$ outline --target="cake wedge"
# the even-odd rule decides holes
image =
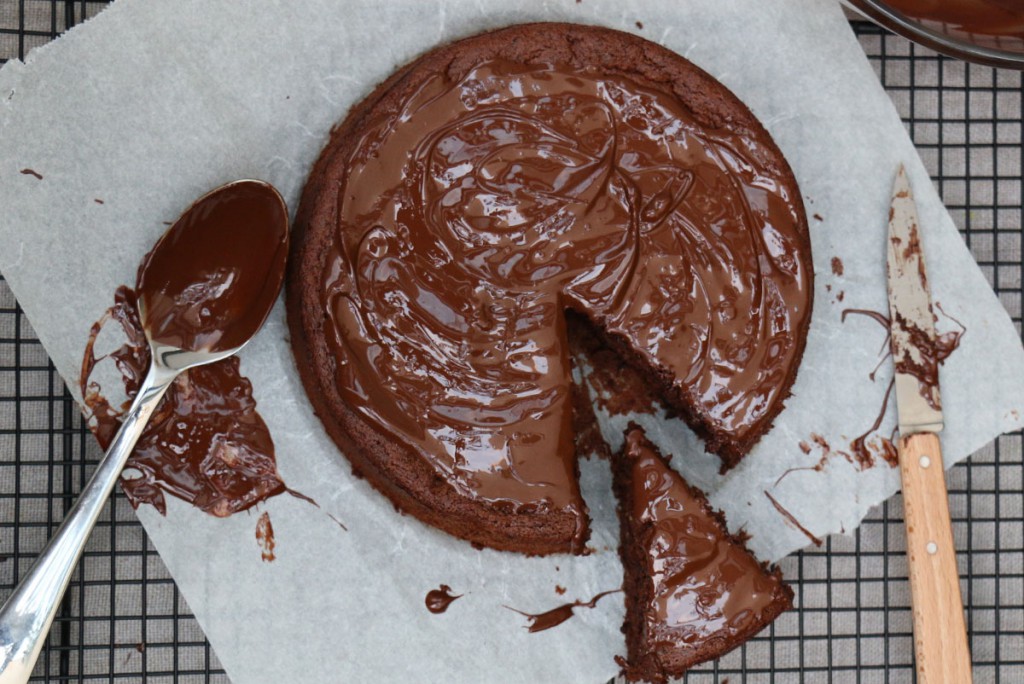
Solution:
[[[704,493],[688,484],[669,464],[640,428],[632,424],[626,432],[625,446],[613,459],[614,486],[619,500],[621,539],[620,552],[624,568],[626,658],[619,660],[629,681],[665,682],[701,662],[718,658],[756,634],[792,605],[793,591],[784,583],[780,571],[758,561],[746,547],[742,538],[728,532],[723,515],[711,507]]]

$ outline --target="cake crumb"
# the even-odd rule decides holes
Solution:
[[[105,204],[105,203],[102,199],[96,198],[93,199],[94,203],[101,205]]]
[[[273,562],[276,558],[274,551],[276,544],[274,537],[274,533],[268,512],[263,512],[257,523],[255,534],[257,542],[261,550],[261,557],[264,562]]]
[[[844,266],[842,260],[838,256],[834,256],[831,260],[831,268],[834,275],[838,276],[842,276],[844,273]]]
[[[640,21],[636,21],[635,24],[638,29],[643,30],[644,26],[644,24]]]
[[[818,213],[814,213],[813,216],[814,219],[820,222],[824,220],[822,216]]]
[[[42,180],[43,176],[36,171],[30,168],[24,168],[19,172],[23,175],[30,175],[34,177],[38,180]]]
[[[561,586],[562,585],[557,585],[556,584],[555,589],[556,594],[560,595],[564,595],[566,591],[566,588]]]
[[[802,450],[804,454],[810,454],[811,450],[811,446],[805,441],[801,440],[799,444],[800,449]]]

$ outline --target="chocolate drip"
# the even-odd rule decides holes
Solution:
[[[907,354],[895,367],[895,371],[910,374],[917,378],[922,387],[922,394],[937,411],[941,408],[937,403],[938,369],[958,347],[967,327],[947,314],[937,302],[936,307],[948,318],[958,325],[960,329],[936,335],[934,341],[927,335],[915,327],[914,331],[910,331],[911,326],[901,317],[897,317],[897,325],[902,326],[910,335],[911,344],[915,345],[921,353],[922,361],[916,364]],[[850,443],[850,448],[857,463],[863,469],[874,465],[875,453],[867,446],[866,439],[881,426],[894,385],[894,379],[890,379],[878,414],[872,426]],[[876,372],[884,361],[892,356],[890,318],[879,312],[862,309],[847,309],[842,312],[843,323],[849,314],[863,315],[877,322],[887,332],[881,360],[868,377],[874,382]],[[898,466],[898,452],[891,438],[881,437],[878,453],[891,467]]]
[[[175,496],[214,516],[227,516],[287,490],[276,469],[272,436],[256,409],[250,382],[240,374],[238,358],[232,358],[185,372],[172,384],[131,455],[120,484],[134,507],[147,502],[166,514],[165,493]],[[88,425],[106,450],[120,425],[121,417],[134,396],[149,365],[149,350],[138,318],[135,292],[124,285],[115,291],[115,303],[91,329],[83,360],[80,386],[88,412]],[[128,401],[115,409],[101,393],[102,389],[92,377],[99,362],[112,360],[122,377]],[[97,356],[95,350],[98,337],[108,322],[116,325],[127,340],[109,354]]]
[[[880,427],[886,413],[890,397],[894,387],[894,380],[890,380],[879,411],[873,424],[868,430],[851,441],[850,448],[856,461],[862,470],[873,466],[875,462],[873,453],[868,447],[866,443],[867,438]],[[898,465],[896,458],[896,450],[890,439],[881,437],[881,453],[884,460],[892,466]]]
[[[800,523],[797,518],[766,490],[762,491],[769,500],[777,511],[794,527],[806,536],[815,546],[820,547],[823,543],[821,539],[816,536]]]
[[[401,106],[374,119],[356,144],[337,194],[337,230],[323,266],[320,287],[326,343],[336,374],[331,388],[366,422],[431,463],[460,493],[510,511],[578,508],[565,309],[580,312],[634,352],[639,361],[669,378],[693,421],[742,445],[759,435],[777,411],[797,362],[811,302],[801,202],[766,152],[762,133],[702,126],[674,94],[621,76],[552,65],[494,61],[476,65],[456,82],[441,72],[422,83]],[[717,450],[728,440],[709,440]]]
[[[506,606],[505,607],[526,617],[528,623],[527,628],[530,633],[540,632],[558,626],[573,617],[575,608],[594,608],[600,599],[610,594],[621,592],[620,588],[599,593],[590,600],[585,602],[578,600],[571,603],[564,604],[548,611],[537,614],[531,614]]]
[[[438,614],[444,613],[453,602],[463,595],[455,595],[451,594],[451,588],[445,584],[441,584],[439,588],[428,592],[425,599],[425,604],[427,608],[431,613]]]

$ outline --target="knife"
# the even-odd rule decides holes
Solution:
[[[894,384],[899,428],[898,448],[907,535],[908,565],[913,612],[916,667],[920,684],[946,683],[971,684],[971,666],[944,475],[944,465],[938,433],[944,428],[939,385],[935,322],[918,227],[917,208],[902,164],[895,180],[890,214],[887,256],[891,343],[895,372]]]

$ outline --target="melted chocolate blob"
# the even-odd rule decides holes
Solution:
[[[426,596],[425,600],[425,604],[427,608],[431,613],[438,614],[444,613],[453,602],[463,595],[451,595],[451,588],[447,585],[441,583],[440,588],[429,591]]]
[[[765,156],[759,135],[701,126],[675,96],[620,76],[564,67],[492,61],[475,66],[457,83],[438,72],[399,109],[375,120],[356,146],[337,194],[339,226],[321,274],[324,332],[342,399],[373,426],[430,462],[461,494],[515,510],[576,507],[570,366],[566,337],[565,309],[580,313],[635,351],[639,361],[672,377],[694,420],[741,443],[759,434],[777,410],[801,348],[800,336],[810,312],[810,282],[800,201]]]
[[[887,0],[887,4],[905,15],[941,32],[951,33],[981,45],[994,47],[998,46],[997,38],[1013,38],[1024,39],[1024,4],[1017,0]]]
[[[143,321],[151,339],[162,344],[193,351],[226,351],[240,346],[260,329],[283,283],[288,247],[288,219],[284,202],[271,186],[253,181],[238,181],[213,191],[197,201],[168,230],[143,262],[137,284]]]
[[[527,628],[530,633],[540,632],[558,626],[573,617],[575,608],[594,608],[600,599],[610,594],[622,592],[620,588],[599,593],[590,600],[585,602],[577,600],[571,603],[564,604],[548,611],[538,614],[530,614],[507,606],[505,607],[526,617],[528,623]]]
[[[240,374],[237,356],[190,370],[178,376],[153,415],[129,459],[120,484],[134,508],[148,502],[164,515],[166,511],[165,493],[177,497],[212,515],[223,517],[248,508],[265,499],[288,491],[276,470],[273,441],[267,427],[257,411],[250,382]],[[80,388],[89,412],[88,423],[104,450],[108,447],[149,366],[149,349],[138,316],[134,291],[122,285],[115,293],[115,303],[91,329],[82,365]],[[92,378],[98,363],[107,360],[114,363],[121,375],[128,401],[114,408],[101,393],[101,386]],[[116,325],[127,340],[111,352],[97,357],[95,350],[97,339],[106,324]]]

